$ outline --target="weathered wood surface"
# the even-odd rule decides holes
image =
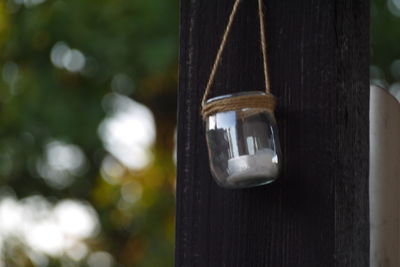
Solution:
[[[368,179],[369,151],[369,0],[318,0],[265,1],[272,91],[278,97],[279,105],[276,113],[283,150],[284,164],[280,180],[270,185],[246,190],[226,190],[218,187],[210,176],[203,124],[200,115],[200,102],[217,49],[232,6],[233,0],[181,0],[181,40],[178,133],[177,224],[176,247],[176,267],[248,267],[257,266],[280,267],[313,267],[350,266],[365,267],[369,265]],[[217,76],[213,93],[217,95],[232,92],[262,89],[263,80],[258,31],[257,0],[242,0]]]

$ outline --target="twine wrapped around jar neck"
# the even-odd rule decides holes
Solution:
[[[227,39],[230,31],[241,0],[236,0],[232,10],[219,48],[215,59],[205,91],[202,100],[202,108],[201,112],[204,120],[209,116],[219,112],[248,108],[261,109],[266,110],[273,115],[276,104],[275,97],[270,92],[270,84],[268,72],[267,53],[267,47],[265,31],[265,27],[263,7],[262,0],[258,0],[259,21],[260,27],[260,35],[261,39],[260,41],[263,60],[263,65],[265,85],[265,90],[266,94],[258,95],[240,96],[218,100],[207,103],[207,99],[209,95],[216,76],[217,69],[221,60],[223,51],[226,45]]]
[[[202,114],[204,121],[209,116],[215,114],[219,112],[223,112],[235,110],[240,110],[248,108],[260,110],[265,110],[270,113],[273,114],[276,106],[276,102],[275,97],[271,94],[264,94],[260,95],[247,95],[231,97],[226,98],[210,102],[205,104],[202,108]]]

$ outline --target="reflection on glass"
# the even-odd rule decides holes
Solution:
[[[280,149],[275,120],[271,114],[264,110],[248,108],[244,109],[218,113],[210,116],[206,122],[207,138],[209,153],[211,171],[218,184],[224,187],[233,188],[250,187],[265,184],[271,182],[277,178],[279,172],[280,158]],[[239,94],[235,94],[216,98],[233,97]],[[248,92],[247,94],[262,94],[262,92]],[[215,98],[208,101],[215,101]]]

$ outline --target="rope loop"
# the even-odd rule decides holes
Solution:
[[[211,88],[215,80],[216,73],[221,60],[224,49],[235,17],[241,0],[235,0],[226,28],[213,65],[202,100],[202,115],[204,119],[211,114],[228,110],[232,110],[239,107],[244,108],[244,105],[249,108],[262,108],[261,104],[265,105],[263,108],[273,113],[276,103],[275,99],[270,93],[270,84],[268,71],[267,52],[267,47],[263,6],[263,0],[258,0],[258,10],[260,29],[260,42],[263,61],[265,88],[266,95],[257,95],[251,96],[251,101],[247,101],[243,96],[241,97],[229,98],[211,102],[212,103],[206,103],[211,90]],[[236,101],[243,101],[243,104]]]

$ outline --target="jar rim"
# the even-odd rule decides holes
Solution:
[[[263,91],[244,91],[240,92],[227,94],[222,95],[211,98],[206,101],[207,104],[220,100],[227,98],[243,96],[256,95],[266,95],[267,93]]]

